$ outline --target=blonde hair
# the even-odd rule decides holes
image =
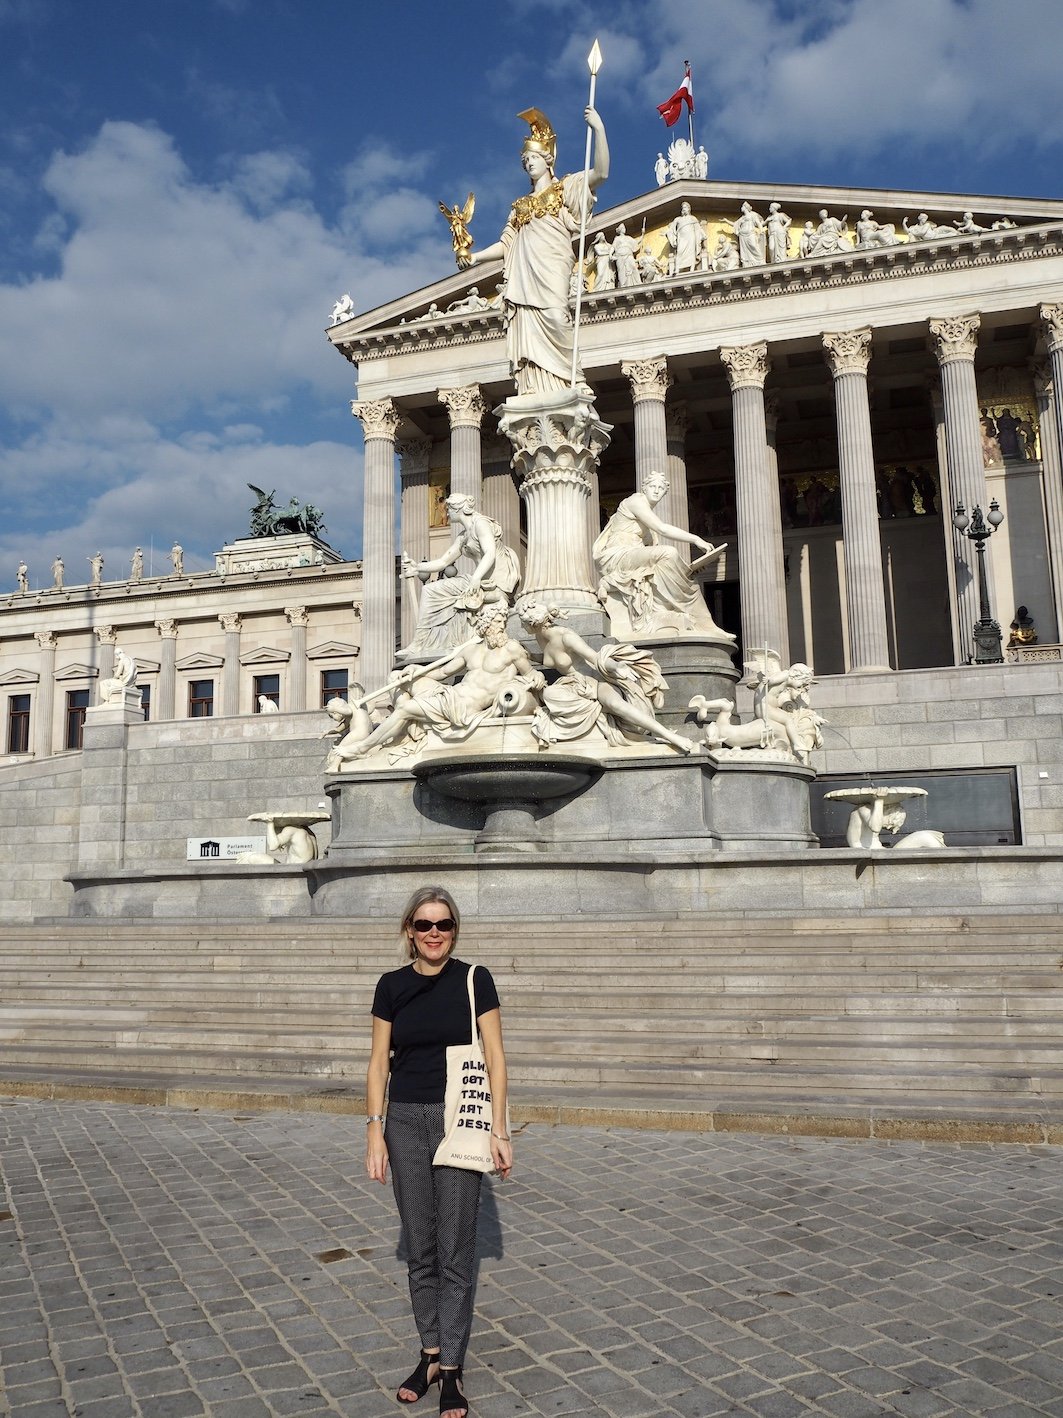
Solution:
[[[412,923],[421,907],[427,904],[441,904],[447,907],[455,923],[450,954],[456,949],[460,927],[460,911],[453,897],[443,886],[427,885],[416,890],[408,900],[402,917],[400,929],[400,960],[405,964],[417,959],[411,935]]]

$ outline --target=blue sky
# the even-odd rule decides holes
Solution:
[[[452,271],[449,235],[435,204],[477,191],[476,243],[493,241],[524,181],[518,165],[522,107],[540,106],[559,129],[561,169],[580,163],[587,49],[598,34],[605,56],[598,96],[613,151],[613,170],[600,201],[611,206],[653,186],[652,163],[666,133],[654,109],[680,82],[684,57],[693,61],[698,130],[715,178],[1059,197],[1063,152],[1061,0],[509,0],[449,5],[419,0],[0,0],[0,481],[6,514],[0,533],[0,587],[12,586],[19,556],[30,564],[31,584],[48,584],[47,565],[60,552],[70,581],[87,580],[87,556],[102,548],[108,578],[125,573],[135,544],[160,558],[175,537],[184,543],[189,570],[212,566],[212,552],[246,530],[249,481],[323,506],[333,543],[350,557],[360,554],[361,438],[348,410],[353,373],[322,335],[333,300],[349,288],[360,310]]]

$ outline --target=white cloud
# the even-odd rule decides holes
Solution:
[[[69,585],[86,580],[87,557],[99,548],[105,554],[108,578],[124,576],[133,547],[155,548],[157,566],[174,537],[184,544],[188,569],[206,569],[224,542],[246,534],[252,498],[247,483],[276,489],[281,503],[293,495],[324,509],[330,542],[351,556],[361,538],[361,454],[351,445],[319,440],[303,446],[266,443],[250,425],[214,432],[193,429],[172,440],[143,419],[110,417],[86,431],[56,422],[16,449],[0,453],[0,485],[5,486],[16,524],[33,511],[34,530],[0,532],[0,588],[12,576],[20,556],[31,566],[31,584],[48,584],[46,570],[57,551],[65,558]]]
[[[693,60],[696,100],[711,122],[716,146],[783,152],[869,150],[894,141],[926,146],[948,140],[979,152],[1023,140],[1036,145],[1063,140],[1063,108],[1047,98],[1058,90],[1058,56],[1063,43],[1063,5],[1053,0],[928,0],[827,0],[817,4],[784,8],[773,0],[715,0],[708,17],[704,0],[655,0],[654,29],[663,58],[646,82],[646,92],[660,102],[678,83],[680,57]]]

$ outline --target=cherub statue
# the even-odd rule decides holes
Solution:
[[[798,662],[786,668],[768,674],[760,664],[746,664],[754,690],[753,712],[755,717],[779,731],[777,736],[785,742],[791,752],[801,763],[808,764],[813,749],[822,747],[821,727],[826,721],[809,706],[808,691],[815,679],[809,665]]]
[[[467,264],[474,242],[467,226],[473,216],[475,208],[475,193],[470,192],[464,206],[460,207],[456,204],[453,208],[448,208],[441,200],[437,205],[447,220],[451,230],[453,250],[457,264],[461,267]]]

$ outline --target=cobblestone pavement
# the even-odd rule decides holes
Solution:
[[[1058,1151],[1009,1146],[920,1144],[528,1127],[518,1139],[518,1173],[485,1193],[476,1324],[466,1374],[474,1418],[516,1415],[764,1415],[1063,1415],[1063,1172]],[[397,1413],[393,1391],[416,1357],[391,1193],[365,1180],[361,1121],[299,1113],[246,1116],[23,1100],[0,1103],[0,1357],[3,1373],[0,1412],[19,1418],[175,1418],[337,1414],[375,1418]],[[415,1411],[436,1412],[434,1392]]]

